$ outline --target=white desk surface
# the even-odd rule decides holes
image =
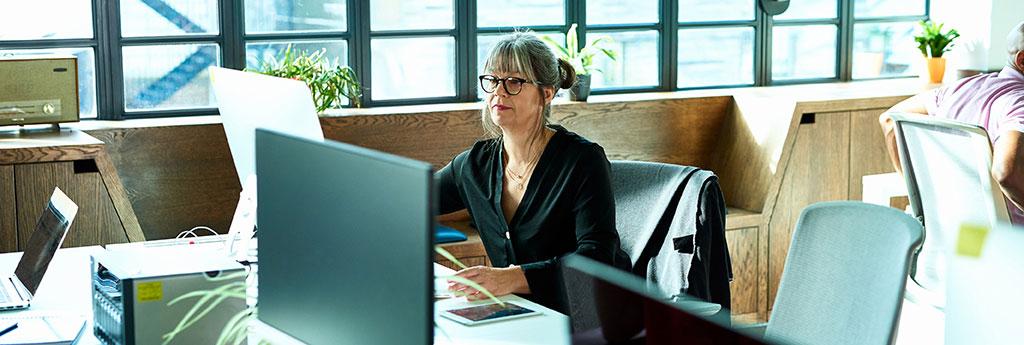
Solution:
[[[570,326],[568,316],[514,295],[500,297],[502,301],[511,301],[542,312],[542,315],[474,326],[465,326],[445,318],[438,316],[440,310],[476,304],[488,303],[487,301],[469,302],[462,298],[441,299],[435,302],[435,344],[570,344]],[[58,250],[28,310],[2,312],[4,316],[28,315],[73,314],[83,315],[88,321],[81,344],[99,344],[92,332],[92,309],[90,255],[105,250],[98,246]],[[22,253],[0,253],[0,274],[12,274]],[[258,323],[254,327],[254,331],[265,339],[283,339],[271,334],[273,330]],[[451,274],[451,270],[435,263],[435,275]]]
[[[50,264],[46,273],[28,309],[0,312],[4,317],[16,317],[20,315],[65,315],[70,314],[84,316],[87,321],[86,329],[79,344],[100,344],[92,332],[92,305],[90,255],[100,252],[104,249],[98,246],[59,249]],[[0,254],[0,274],[6,276],[12,274],[22,254],[21,252]]]
[[[540,311],[541,315],[473,326],[466,326],[446,318],[439,316],[441,310],[490,303],[489,300],[470,302],[462,298],[439,299],[435,302],[434,331],[434,344],[555,344],[570,344],[570,326],[568,316],[515,295],[506,295],[498,298],[506,302],[513,302],[532,309]],[[276,345],[303,344],[296,340],[266,324],[257,321],[252,327],[256,337],[250,337],[250,344],[255,344],[254,340],[266,340]],[[450,269],[435,263],[435,277],[449,275],[455,272]]]

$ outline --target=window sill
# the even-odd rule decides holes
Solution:
[[[597,104],[623,102],[633,102],[710,97],[747,96],[790,100],[794,102],[824,102],[838,100],[861,99],[885,97],[910,96],[940,86],[936,84],[926,84],[915,78],[902,78],[864,81],[777,86],[692,90],[668,92],[637,93],[591,96],[587,102],[575,102],[559,97],[553,102],[555,106],[577,104]],[[108,129],[202,125],[222,123],[218,115],[138,119],[118,121],[98,120],[87,120],[77,123],[61,125],[65,127],[88,131]],[[325,117],[405,114],[476,110],[481,108],[480,102],[472,102],[388,107],[331,109],[321,115]]]

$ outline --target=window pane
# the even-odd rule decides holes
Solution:
[[[754,0],[680,0],[679,9],[679,22],[701,22],[724,21],[755,20],[755,7]]]
[[[753,67],[754,29],[750,27],[703,29],[684,29],[679,31],[678,87],[682,88],[723,85],[753,84]]]
[[[372,31],[385,30],[446,29],[454,28],[454,19],[453,0],[428,0],[406,1],[384,0],[370,0],[371,26]]]
[[[92,5],[90,0],[33,0],[31,1],[5,1],[0,10],[0,40],[24,40],[47,39],[83,38],[93,38],[92,21]]]
[[[925,14],[925,0],[856,0],[854,4],[855,18],[881,17],[886,16],[916,16]]]
[[[431,37],[429,38],[406,38],[372,39],[371,44],[372,59],[371,94],[373,100],[455,96],[454,37]]]
[[[836,77],[837,26],[831,25],[810,25],[808,26],[778,26],[773,29],[772,66],[772,78],[776,80],[793,79],[832,78]]]
[[[791,1],[788,9],[781,15],[774,16],[775,20],[810,19],[820,19],[837,18],[838,5],[838,0],[800,0],[798,1]]]
[[[322,49],[326,49],[325,57],[329,63],[336,63],[340,65],[347,65],[347,44],[343,39],[338,41],[306,41],[284,42],[277,41],[273,42],[250,42],[246,44],[246,68],[259,69],[264,62],[269,62],[282,58],[285,51],[290,43],[293,52],[299,52],[304,51],[310,53],[318,51]]]
[[[346,0],[245,0],[245,24],[247,33],[254,33],[328,31],[343,31],[347,30],[346,13]]]
[[[869,78],[913,75],[915,72],[911,66],[921,59],[921,55],[913,41],[913,36],[918,22],[905,22],[901,23],[870,23],[854,25],[853,68],[853,78]]]
[[[125,37],[154,36],[160,36],[194,34],[219,34],[218,7],[218,2],[214,0],[197,1],[193,0],[168,0],[158,1],[126,0],[120,2],[122,34]]]
[[[621,24],[644,23],[659,23],[659,9],[658,0],[636,0],[632,1],[610,0],[591,0],[587,2],[587,24]]]
[[[494,46],[505,34],[491,34],[487,35],[482,35],[478,36],[477,47],[477,75],[484,74],[484,65],[485,61],[488,57],[491,50]],[[565,34],[558,32],[538,32],[537,35],[549,37],[558,42],[564,44],[565,40]],[[478,97],[482,97],[484,93],[480,88],[477,82],[477,93]]]
[[[49,49],[13,50],[0,50],[0,55],[45,55],[52,54],[71,55],[77,58],[78,71],[79,113],[80,118],[96,118],[96,91],[95,68],[95,55],[93,49],[88,47],[82,48]]]
[[[599,69],[592,72],[592,88],[600,88],[632,86],[656,86],[659,81],[658,31],[634,31],[632,32],[590,32],[587,37],[588,41],[603,35],[610,37],[615,41],[607,46],[617,53],[617,60],[612,60],[604,54],[598,54],[594,59],[593,67]]]
[[[565,8],[564,0],[524,0],[520,1],[477,1],[477,27],[513,27],[545,25],[563,25],[565,21]]]
[[[220,66],[220,48],[213,44],[182,44],[177,45],[143,46],[128,46],[123,48],[125,104],[127,110],[147,110],[215,107],[209,81],[208,66]]]

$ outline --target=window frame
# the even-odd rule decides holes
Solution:
[[[658,0],[658,22],[645,24],[612,24],[586,25],[586,0],[563,0],[565,17],[563,25],[525,26],[534,31],[567,31],[571,23],[580,23],[577,30],[580,41],[585,42],[587,34],[651,30],[658,32],[658,82],[655,86],[598,88],[591,91],[594,95],[798,84],[860,80],[907,78],[913,76],[890,76],[852,79],[853,64],[854,24],[904,22],[911,22],[930,19],[931,0],[924,0],[924,15],[855,18],[855,0],[837,0],[837,18],[827,19],[776,21],[761,10],[759,0],[754,1],[754,20],[695,22],[679,23],[679,0]],[[121,37],[120,1],[91,0],[93,20],[93,38],[18,40],[0,41],[0,49],[91,48],[95,56],[96,120],[108,120],[218,114],[216,107],[127,111],[125,103],[123,53],[124,47],[165,44],[214,43],[220,47],[222,68],[245,69],[247,43],[322,40],[345,40],[348,64],[357,74],[364,88],[372,88],[370,41],[377,38],[434,37],[452,37],[455,41],[455,96],[407,99],[372,100],[372,92],[364,92],[362,103],[368,107],[393,106],[478,101],[476,71],[478,35],[511,32],[513,27],[477,27],[477,0],[453,0],[454,28],[447,29],[370,31],[370,1],[346,0],[346,31],[266,33],[245,33],[245,0],[217,0],[219,30],[217,35],[189,35],[146,37]],[[753,84],[678,87],[679,30],[701,28],[748,28],[754,29]],[[811,25],[828,24],[837,26],[835,78],[772,80],[772,35],[775,27]]]

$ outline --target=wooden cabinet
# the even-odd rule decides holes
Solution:
[[[773,305],[794,230],[803,209],[817,202],[837,200],[860,200],[862,193],[862,176],[894,171],[888,159],[882,133],[877,121],[878,116],[887,109],[869,109],[865,110],[803,114],[795,135],[795,140],[773,213],[769,223],[769,293],[768,308]]]
[[[12,133],[0,138],[0,253],[22,250],[34,231],[37,220],[55,187],[60,188],[80,207],[62,247],[72,247],[145,240],[116,172],[104,150],[103,143],[82,132],[66,131],[31,134]]]

